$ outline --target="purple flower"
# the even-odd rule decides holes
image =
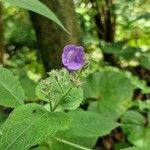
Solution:
[[[66,45],[63,50],[62,57],[62,62],[63,64],[66,68],[67,69],[71,71],[74,71],[79,69],[83,67],[85,63],[84,54],[85,56],[84,49],[82,46],[76,46],[72,44],[68,45]]]

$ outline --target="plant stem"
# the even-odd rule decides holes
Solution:
[[[53,110],[52,105],[50,92],[49,91],[48,97],[49,101],[50,111],[52,111]]]
[[[57,81],[58,84],[60,88],[64,95],[64,91],[60,83]]]
[[[56,109],[65,97],[72,89],[73,87],[72,85],[67,92],[61,97],[60,101],[56,104],[52,110],[53,111],[57,110]]]

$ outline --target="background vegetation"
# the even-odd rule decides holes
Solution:
[[[63,149],[67,150],[78,149],[118,150],[122,149],[137,150],[149,150],[150,142],[150,74],[150,20],[149,1],[147,0],[63,0],[42,0],[40,1],[55,13],[54,19],[45,17],[34,12],[15,6],[8,2],[0,3],[0,64],[11,71],[19,81],[24,91],[25,95],[18,95],[19,98],[27,97],[25,103],[37,103],[47,108],[46,100],[42,101],[43,97],[36,91],[38,83],[47,76],[47,73],[53,69],[58,69],[62,68],[61,55],[64,46],[71,43],[81,45],[85,48],[87,65],[82,70],[80,76],[82,83],[82,87],[84,94],[84,99],[78,108],[78,103],[69,104],[69,108],[62,104],[62,107],[66,110],[79,108],[75,115],[70,112],[74,122],[71,124],[77,124],[80,128],[71,127],[68,132],[58,132],[54,140],[50,138],[46,141],[33,144],[27,148],[41,150],[46,149],[59,150]],[[2,125],[17,103],[6,104],[3,100],[7,98],[0,84],[0,119]],[[6,74],[0,68],[0,83],[5,81]],[[70,96],[72,101],[80,99],[80,91],[78,97]],[[67,126],[67,121],[62,124],[63,131]],[[20,149],[17,143],[12,149],[16,150]],[[13,112],[20,114],[21,108]],[[11,84],[20,84],[14,81],[10,81]],[[32,111],[36,107],[33,104]],[[9,120],[5,123],[9,125]],[[13,133],[18,132],[13,129]],[[16,125],[13,123],[12,128]],[[43,129],[47,128],[46,124]],[[43,122],[47,119],[43,118]],[[70,81],[67,81],[70,86]],[[2,98],[1,94],[4,94]],[[92,122],[95,124],[90,124]]]

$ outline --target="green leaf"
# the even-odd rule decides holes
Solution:
[[[49,147],[45,146],[46,145],[42,146],[44,145],[40,145],[37,147],[33,147],[32,150],[49,150]]]
[[[122,128],[125,134],[130,142],[131,143],[136,146],[142,149],[143,150],[147,147],[149,147],[150,143],[149,138],[150,140],[150,127],[148,126],[145,127],[145,120],[144,116],[143,116],[139,113],[135,111],[129,111],[125,113],[122,118]]]
[[[150,136],[150,128],[144,128],[143,130],[135,128],[138,129],[131,132],[133,133],[128,136],[128,140],[134,145],[140,147],[142,150],[147,147],[147,149],[150,145],[150,140],[149,142]]]
[[[19,79],[22,86],[24,90],[25,94],[27,98],[28,101],[29,99],[29,101],[37,99],[35,92],[35,90],[37,83],[36,83],[32,80],[28,78],[30,77],[28,77],[26,72],[24,71],[20,71],[19,75]]]
[[[131,131],[136,129],[137,127],[140,131],[141,128],[141,131],[144,127],[145,120],[144,116],[143,116],[139,113],[135,111],[130,110],[126,112],[125,112],[122,118],[123,127],[122,125],[122,127],[124,131],[124,133],[129,134],[131,134]]]
[[[123,142],[123,140],[117,143],[114,143],[114,149],[117,150],[121,150],[130,146],[130,144],[124,140]]]
[[[141,148],[135,146],[129,147],[128,148],[125,148],[120,150],[141,150]],[[142,149],[142,150],[146,150],[146,149]],[[148,150],[148,149],[147,150]]]
[[[87,112],[80,110],[75,111],[69,112],[69,115],[71,119],[72,117],[71,127],[67,130],[64,132],[59,133],[55,135],[53,140],[52,141],[51,148],[57,150],[64,150],[62,149],[69,150],[74,150],[78,149],[85,150],[89,150],[93,149],[93,148],[96,143],[96,141],[99,136],[103,136],[111,132],[111,130],[112,130],[118,126],[118,124],[110,118],[107,117],[101,114],[90,112],[87,111]]]
[[[90,102],[88,107],[88,111],[95,112],[97,113],[98,111],[98,102],[96,101],[94,102]]]
[[[49,136],[53,136],[56,132],[61,130],[65,130],[69,127],[70,123],[70,120],[66,114],[62,113],[52,113],[45,110],[42,106],[35,104],[26,104],[28,105],[23,105],[15,109],[11,114],[7,120],[3,127],[2,133],[2,137],[0,143],[0,149],[7,150],[26,150],[35,145],[41,142],[47,138]]]
[[[141,92],[145,94],[150,93],[150,87],[148,86],[147,85],[146,81],[144,80],[142,80],[137,76],[132,75],[131,72],[127,71],[125,72],[128,79],[130,80],[134,87],[134,89],[140,89],[143,91]]]
[[[100,72],[96,72],[92,74],[91,74],[83,80],[84,85],[83,83],[84,97],[86,99],[91,98],[98,99],[100,96],[100,84],[102,73]]]
[[[111,132],[111,130],[115,129],[118,125],[117,123],[110,118],[106,117],[105,115],[91,112],[79,111],[73,111],[69,113],[70,117],[71,119],[72,117],[71,127],[66,131],[70,133],[70,135],[81,137],[96,137],[103,136]]]
[[[128,46],[125,41],[121,41],[114,43],[110,44],[110,43],[105,45],[105,46],[102,47],[102,50],[106,53],[114,54],[115,55],[123,58],[127,60],[129,60],[135,58],[135,54],[138,50],[139,52],[139,49],[132,47]]]
[[[83,150],[92,150],[92,149],[96,143],[97,138],[93,137],[95,138],[87,137],[80,137],[72,136],[69,134],[65,132],[60,132],[62,133],[59,133],[53,137],[53,140],[51,141],[52,143],[50,146],[51,149],[58,150],[78,150],[76,149]]]
[[[64,31],[68,32],[65,28],[61,22],[53,12],[45,5],[38,0],[1,0],[4,2],[9,2],[11,5],[16,6],[32,11],[37,13],[50,19],[59,25]]]
[[[82,88],[78,87],[79,88],[75,87],[73,88],[72,89],[69,94],[66,95],[66,96],[60,105],[65,109],[72,110],[77,108],[77,106],[78,108],[83,99],[83,92]]]
[[[0,139],[2,135],[2,127],[6,120],[8,116],[7,114],[0,112]]]
[[[124,76],[122,72],[112,71],[104,71],[101,77],[100,82],[100,93],[101,99],[107,101],[107,100],[112,102],[119,101],[131,100],[132,99],[133,91],[133,87],[130,81]]]
[[[148,99],[144,101],[140,100],[138,100],[134,101],[133,105],[140,107],[138,108],[143,111],[145,109],[146,109],[150,110],[150,99]]]
[[[100,113],[104,113],[108,115],[109,116],[110,114],[112,118],[117,119],[131,106],[131,102],[133,94],[133,87],[129,79],[125,77],[125,76],[122,72],[112,71],[104,71],[100,81],[100,94],[101,100],[100,100],[98,105],[98,109]]]
[[[125,75],[123,72],[114,70],[107,70],[107,69],[100,72],[96,72],[90,75],[84,80],[85,82],[85,84],[83,86],[85,96],[86,94],[85,98],[94,98],[100,101],[97,107],[99,112],[107,115],[109,116],[110,114],[112,118],[116,119],[121,115],[131,106],[131,102],[133,93],[133,86],[131,82]]]
[[[49,93],[50,95],[52,103],[53,101],[53,106],[58,104],[65,109],[70,110],[77,109],[75,108],[79,107],[79,106],[83,99],[83,91],[81,87],[77,87],[71,80],[72,76],[64,69],[55,71],[54,70],[49,73],[49,77],[40,83],[39,84],[36,89],[36,94],[39,98],[48,102],[49,100]]]
[[[150,70],[150,54],[148,52],[146,55],[146,53],[142,55],[139,59],[140,64],[145,68],[149,70]]]
[[[2,125],[5,121],[7,117],[8,116],[4,113],[0,112],[0,129]]]
[[[18,79],[14,77],[14,75],[9,71],[3,68],[0,68],[0,105],[3,105],[9,107],[16,107],[23,104],[23,100],[27,99],[26,98],[24,94],[24,92]]]

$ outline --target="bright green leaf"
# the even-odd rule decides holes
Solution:
[[[100,72],[96,72],[92,74],[91,74],[83,80],[84,85],[83,83],[84,95],[85,99],[91,98],[98,99],[100,96],[100,84],[102,73]]]
[[[3,68],[0,68],[0,105],[3,105],[9,107],[15,107],[23,104],[23,102],[26,98],[24,94],[24,92],[18,79],[14,77],[14,75],[9,71]]]
[[[130,134],[132,129],[133,131],[135,128],[139,128],[139,131],[141,128],[141,131],[144,127],[144,125],[145,121],[144,116],[143,116],[139,113],[135,111],[130,110],[126,112],[125,112],[123,116],[122,117],[122,123],[123,123],[122,127],[124,131],[126,134]]]
[[[96,137],[103,136],[111,132],[111,130],[112,130],[118,126],[118,123],[117,123],[110,118],[106,117],[105,115],[91,112],[79,111],[73,111],[69,113],[70,117],[71,119],[72,117],[71,127],[66,131],[69,132],[71,136],[72,135],[80,137]]]
[[[121,115],[131,106],[131,102],[133,93],[133,86],[131,82],[126,76],[123,72],[118,71],[114,70],[104,70],[100,72],[96,72],[88,76],[84,81],[85,85],[84,83],[83,87],[86,100],[88,98],[94,98],[100,101],[97,107],[98,111],[103,114],[103,113],[107,115],[107,116],[111,115],[112,118],[116,119]]]
[[[92,149],[96,143],[97,138],[95,136],[94,138],[88,137],[80,137],[72,136],[68,133],[62,132],[63,133],[59,133],[53,137],[52,143],[50,147],[51,149],[58,150],[79,150],[77,149],[82,150],[92,150]]]
[[[25,94],[27,98],[28,101],[29,99],[29,101],[37,99],[35,92],[36,85],[37,85],[33,80],[29,79],[29,78],[26,73],[25,71],[21,71],[19,74],[19,79],[22,86],[24,90]]]
[[[149,138],[150,140],[150,128],[149,126],[145,127],[145,120],[144,116],[139,113],[135,111],[128,111],[123,115],[122,120],[122,128],[129,141],[134,145],[142,149],[143,150],[145,150],[146,147],[149,147],[150,143]]]
[[[53,12],[45,5],[38,0],[2,0],[5,2],[9,2],[11,5],[16,6],[32,11],[37,13],[50,19],[56,23],[64,30],[67,32],[68,32],[65,28],[61,22]]]
[[[62,130],[66,130],[69,127],[70,123],[70,119],[63,113],[52,113],[47,111],[42,107],[40,105],[34,104],[26,104],[28,105],[23,105],[15,109],[11,114],[4,125],[3,124],[2,137],[0,143],[0,149],[7,150],[26,150],[30,148],[30,147],[39,143],[46,139],[48,136],[52,136],[53,135],[58,131]]]
[[[129,147],[128,148],[125,148],[120,150],[141,150],[141,148],[135,146]],[[146,149],[142,149],[142,150],[146,150]],[[148,150],[148,149],[147,150]]]
[[[100,113],[104,113],[108,115],[109,116],[110,114],[112,118],[116,119],[120,117],[131,105],[131,102],[133,94],[133,86],[130,81],[130,80],[126,78],[122,72],[112,71],[104,71],[100,81],[100,96],[101,100],[99,102],[98,109]]]

